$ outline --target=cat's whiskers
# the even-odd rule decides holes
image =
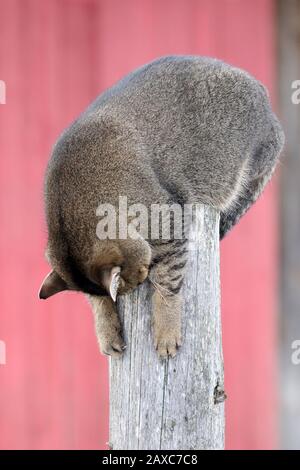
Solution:
[[[166,299],[163,294],[162,295],[161,289],[164,289],[168,291],[169,292],[167,289],[163,288],[164,287],[160,285],[155,281],[153,281],[150,277],[149,280],[157,291],[167,306],[169,306],[169,305]]]

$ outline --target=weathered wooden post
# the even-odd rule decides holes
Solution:
[[[154,349],[151,331],[151,286],[146,284],[127,297],[120,298],[119,308],[128,347],[122,360],[110,360],[110,444],[112,449],[125,450],[167,450],[224,449],[224,408],[223,365],[221,335],[219,263],[219,214],[210,207],[200,206],[192,230],[193,234],[184,288],[183,331],[183,345],[175,358],[162,361],[158,358]]]

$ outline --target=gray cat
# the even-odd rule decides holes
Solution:
[[[169,240],[140,237],[121,239],[119,235],[105,240],[95,235],[99,218],[95,212],[100,203],[109,203],[118,210],[120,196],[127,196],[128,204],[142,204],[148,209],[153,204],[208,204],[220,211],[220,239],[224,236],[256,200],[271,177],[284,142],[284,134],[278,121],[271,109],[267,93],[263,85],[245,72],[215,59],[193,56],[169,56],[160,58],[134,71],[97,98],[61,136],[55,146],[47,169],[45,189],[46,211],[49,237],[46,255],[53,269],[43,282],[39,296],[44,299],[62,290],[77,290],[87,294],[95,315],[96,330],[101,352],[118,357],[125,348],[115,302],[116,294],[125,294],[149,277],[156,287],[153,294],[153,325],[155,346],[161,357],[174,356],[181,343],[181,290],[187,258],[187,239],[170,236]]]

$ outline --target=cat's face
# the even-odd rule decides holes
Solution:
[[[144,240],[134,241],[110,242],[106,243],[101,246],[97,245],[91,258],[90,262],[83,262],[79,264],[69,257],[59,260],[55,255],[53,247],[48,249],[47,258],[53,268],[44,280],[40,289],[39,298],[45,299],[61,291],[70,290],[80,291],[87,294],[100,296],[109,295],[115,302],[117,295],[125,294],[129,292],[145,281],[149,272],[149,266],[151,259],[151,251],[149,246]]]
[[[121,268],[120,275],[120,281],[118,290],[118,294],[124,294],[130,291],[145,281],[148,276],[149,270],[149,265],[142,265],[134,267],[128,266],[125,265]]]

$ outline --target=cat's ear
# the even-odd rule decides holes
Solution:
[[[101,277],[101,281],[103,286],[107,291],[115,303],[116,299],[121,280],[120,278],[120,274],[121,268],[118,266],[116,266],[110,269],[104,269],[102,272]]]
[[[41,286],[38,294],[40,299],[46,299],[51,296],[62,291],[67,290],[68,290],[67,284],[65,282],[59,275],[56,271],[52,270],[46,277],[43,282]]]

